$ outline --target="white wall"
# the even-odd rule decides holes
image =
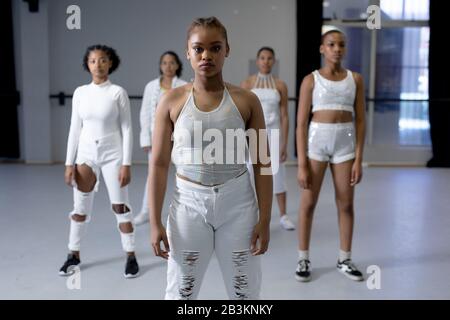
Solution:
[[[40,1],[40,13],[36,14],[28,12],[28,5],[22,1],[13,1],[13,15],[17,87],[21,94],[21,102],[18,110],[19,120],[19,129],[21,148],[21,157],[29,163],[47,163],[52,161],[51,128],[51,110],[48,95],[50,90],[49,85],[49,62],[48,1]]]
[[[112,81],[124,87],[130,95],[142,95],[143,88],[148,81],[158,76],[158,62],[160,54],[166,50],[174,50],[182,57],[184,65],[183,79],[189,80],[193,75],[184,54],[187,27],[195,17],[216,15],[228,29],[231,54],[224,67],[224,77],[226,81],[237,84],[249,74],[249,61],[253,59],[259,47],[266,45],[271,46],[275,49],[279,63],[279,76],[287,83],[290,96],[295,96],[296,44],[296,0],[279,0],[275,2],[270,0],[197,0],[181,1],[177,0],[155,1],[133,0],[41,0],[39,13],[28,13],[27,5],[21,1],[19,5],[21,12],[16,16],[31,15],[38,16],[42,24],[48,23],[48,29],[35,26],[35,33],[45,33],[38,38],[45,41],[33,44],[33,50],[29,46],[18,48],[23,55],[28,54],[20,60],[25,63],[37,52],[49,53],[49,80],[44,76],[41,89],[46,95],[63,91],[70,94],[78,86],[90,81],[89,74],[82,70],[82,57],[87,46],[97,43],[108,44],[117,50],[122,60],[121,66],[111,77]],[[56,100],[51,100],[51,113],[46,113],[51,139],[40,142],[45,150],[49,149],[53,161],[64,161],[70,117],[70,100],[66,101],[66,106],[60,108]],[[138,118],[140,101],[133,100],[132,105],[132,112],[135,142],[134,158],[136,162],[145,161],[144,155],[139,149],[139,123]],[[77,4],[81,9],[81,30],[70,30],[66,28],[67,6]],[[32,28],[27,21],[19,19],[20,27]],[[295,115],[295,106],[291,104],[291,115]],[[32,158],[32,154],[26,152],[26,160]],[[30,125],[26,123],[21,129],[21,133]],[[291,138],[291,155],[293,155],[293,139]],[[28,76],[24,69],[17,72]],[[48,44],[45,40],[46,31],[48,36]],[[41,80],[33,78],[29,82]],[[50,90],[44,90],[46,84]],[[22,46],[27,41],[21,40]]]

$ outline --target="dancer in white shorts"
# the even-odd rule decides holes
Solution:
[[[343,58],[346,51],[346,37],[341,31],[334,29],[323,34],[320,51],[324,59],[324,66],[305,77],[301,85],[298,115],[297,139],[298,161],[298,180],[302,190],[300,203],[299,218],[299,258],[295,276],[298,281],[309,281],[311,277],[311,264],[309,256],[309,248],[314,209],[317,202],[326,168],[330,164],[334,185],[340,232],[340,248],[337,269],[352,280],[363,280],[362,274],[353,263],[351,259],[351,252],[354,218],[354,187],[362,179],[362,161],[365,131],[365,115],[363,79],[360,74],[344,69],[341,64]],[[308,127],[308,122],[312,111],[312,120]]]

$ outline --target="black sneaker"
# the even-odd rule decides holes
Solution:
[[[296,280],[302,282],[306,282],[310,281],[311,277],[311,269],[310,265],[311,265],[310,261],[306,259],[303,259],[298,262],[298,263],[295,275]]]
[[[342,273],[349,278],[355,281],[360,281],[364,280],[362,273],[360,272],[350,259],[347,259],[342,262],[338,261],[337,266],[338,271]]]
[[[128,256],[125,268],[125,272],[124,274],[125,278],[134,278],[138,276],[139,274],[139,266],[137,262],[136,258],[133,254],[133,256]]]
[[[81,262],[74,254],[70,253],[67,258],[67,259],[64,264],[60,269],[59,271],[59,275],[63,276],[67,276],[72,275],[75,271],[75,267],[79,265]]]

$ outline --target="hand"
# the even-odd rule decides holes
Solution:
[[[270,237],[269,224],[270,223],[266,223],[258,222],[254,228],[251,240],[251,247],[250,249],[253,256],[255,256],[263,254],[267,251]],[[259,247],[258,248],[257,243],[259,243]]]
[[[152,147],[150,146],[146,146],[142,148],[145,153],[147,153],[151,152]]]
[[[64,179],[66,184],[71,187],[74,185],[72,184],[75,177],[75,167],[72,165],[65,167],[65,174]]]
[[[360,182],[362,178],[362,165],[360,161],[355,161],[353,164],[351,174],[351,178],[350,185],[353,186],[354,186]]]
[[[165,228],[162,224],[157,225],[153,225],[151,222],[151,245],[153,249],[155,255],[167,260],[169,257],[170,248]],[[160,243],[162,240],[165,248],[165,250],[161,250]]]
[[[301,188],[306,189],[310,189],[311,187],[311,174],[308,166],[300,166],[298,170],[298,177],[297,175],[298,182]]]
[[[131,173],[130,166],[123,165],[122,167],[121,165],[119,176],[120,187],[122,188],[129,184],[131,180]]]
[[[282,147],[280,150],[280,163],[284,163],[287,159],[287,147]]]

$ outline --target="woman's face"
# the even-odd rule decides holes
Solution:
[[[165,54],[162,59],[160,64],[160,68],[163,75],[163,76],[167,77],[172,78],[175,76],[179,66],[175,58],[175,57],[170,54]]]
[[[88,60],[88,67],[90,72],[93,77],[98,78],[104,78],[108,77],[109,71],[112,65],[112,62],[104,51],[100,50],[94,50],[89,53]]]
[[[320,52],[324,57],[327,61],[334,63],[340,63],[344,57],[346,52],[346,42],[345,37],[342,33],[336,32],[332,32],[324,37],[323,43],[320,47]]]
[[[193,69],[196,74],[207,77],[211,77],[216,75],[221,72],[225,59],[229,53],[229,48],[223,35],[217,28],[196,27],[193,30],[188,40],[187,58],[190,62]]]
[[[262,50],[264,51],[261,51],[256,61],[257,66],[260,73],[266,74],[270,73],[275,62],[274,56],[271,51],[266,50]]]

